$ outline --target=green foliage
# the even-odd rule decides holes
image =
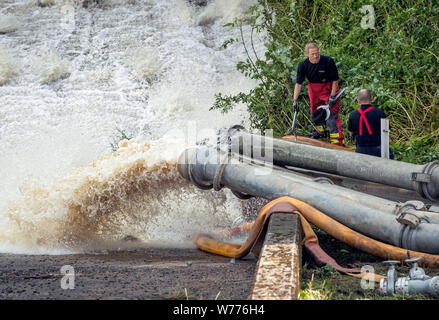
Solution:
[[[339,274],[337,270],[328,264],[318,270],[318,274],[320,278],[330,278],[338,276]]]
[[[321,283],[314,283],[314,274],[312,274],[311,280],[308,282],[307,287],[302,290],[299,291],[299,299],[302,300],[331,300],[332,294],[333,296],[332,288],[328,288],[325,280]]]
[[[416,135],[412,135],[407,142],[392,145],[394,151],[395,159],[406,162],[410,162],[418,164],[422,164],[437,160],[439,159],[439,146],[434,144],[436,143],[432,140],[429,135],[426,135],[418,138]]]
[[[241,31],[241,39],[231,39],[224,44],[225,49],[229,43],[240,41],[248,54],[248,58],[238,63],[237,69],[247,76],[259,81],[259,85],[248,93],[226,96],[219,93],[212,108],[228,112],[239,102],[247,105],[253,127],[261,130],[272,129],[275,135],[280,136],[286,133],[292,122],[292,89],[295,83],[297,64],[304,59],[304,45],[309,42],[315,42],[321,47],[321,54],[333,57],[337,64],[340,76],[340,87],[349,87],[341,101],[341,117],[346,131],[348,114],[357,107],[356,94],[360,88],[368,88],[374,97],[374,105],[383,109],[390,120],[392,141],[396,159],[413,162],[438,159],[439,125],[439,55],[436,49],[439,44],[439,2],[411,0],[378,0],[366,2],[355,0],[287,0],[270,1],[261,0],[247,12],[245,17],[234,21],[226,26],[241,29],[243,24],[250,25],[255,33],[263,30],[267,35],[265,43],[266,51],[264,57],[258,57],[253,51],[252,39],[245,39]],[[301,109],[296,122],[299,135],[312,129],[309,113],[306,89],[302,89],[299,105]],[[374,5],[375,17],[374,28],[363,29],[362,22],[368,13],[362,10],[364,4]]]

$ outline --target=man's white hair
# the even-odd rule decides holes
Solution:
[[[312,43],[307,43],[305,47],[305,52],[307,52],[310,50],[308,49],[315,48],[319,49],[319,47],[316,43],[310,42]]]

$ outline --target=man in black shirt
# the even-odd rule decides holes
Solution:
[[[360,104],[360,108],[350,113],[348,123],[348,129],[350,136],[354,136],[356,141],[356,152],[374,156],[381,157],[381,118],[387,118],[383,110],[375,108],[371,105],[373,98],[368,90],[363,89],[358,92],[358,103]],[[393,153],[391,152],[390,158],[393,159]]]
[[[308,80],[308,88],[310,103],[311,117],[317,132],[313,134],[313,138],[324,138],[324,129],[323,125],[327,125],[330,135],[330,142],[342,146],[344,137],[342,126],[339,115],[340,105],[340,101],[334,98],[339,91],[338,82],[339,78],[337,68],[333,59],[328,56],[320,56],[319,51],[319,47],[314,43],[308,43],[305,47],[305,54],[308,58],[300,62],[298,66],[293,100],[293,108],[297,108],[297,102],[305,76]],[[326,112],[322,109],[317,109],[319,106],[329,104],[330,110],[330,117],[325,122]]]

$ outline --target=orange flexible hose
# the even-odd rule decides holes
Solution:
[[[388,244],[384,243],[363,235],[347,227],[333,219],[325,215],[325,214],[309,205],[299,200],[288,197],[282,197],[273,201],[277,201],[286,198],[294,204],[310,223],[323,230],[335,238],[351,246],[360,250],[387,260],[390,253],[390,259],[395,260],[404,261],[407,257],[408,251],[411,257],[421,257],[424,259],[419,262],[420,265],[431,268],[439,268],[439,255],[435,255],[411,250],[404,249]]]
[[[276,199],[265,205],[260,211],[255,221],[250,223],[246,223],[240,227],[229,230],[224,230],[219,233],[226,236],[237,232],[237,228],[244,232],[249,230],[249,234],[246,240],[242,245],[224,242],[213,239],[212,235],[204,234],[199,234],[196,239],[195,242],[199,249],[209,252],[233,258],[241,258],[248,254],[258,240],[271,213],[281,211],[273,211],[276,209],[275,205],[281,202]],[[297,211],[294,212],[300,215],[302,226],[305,235],[303,242],[308,241],[318,243],[317,237],[309,224],[303,216]]]
[[[294,135],[288,135],[286,136],[280,137],[285,140],[289,140],[289,141],[302,143],[325,148],[336,149],[350,152],[354,152],[356,151],[345,147],[344,147],[337,145],[332,144],[321,140],[311,138],[300,136],[295,137]]]
[[[226,230],[222,230],[217,234],[228,236],[243,232],[250,229],[250,234],[243,245],[233,244],[215,240],[207,234],[200,234],[195,241],[199,249],[212,253],[234,258],[240,258],[248,254],[257,244],[262,239],[261,234],[265,231],[264,227],[268,221],[270,214],[277,212],[298,214],[301,220],[301,224],[304,235],[302,242],[315,258],[317,263],[324,264],[329,264],[339,271],[352,276],[362,278],[366,277],[371,281],[379,282],[384,276],[371,273],[360,273],[360,270],[346,268],[339,266],[334,259],[329,256],[322,250],[318,244],[318,239],[307,220],[305,218],[290,201],[284,201],[293,198],[284,197],[272,201],[262,208],[256,220],[252,223],[246,223],[241,226]]]
[[[298,209],[293,213],[296,213],[300,215],[304,236],[303,243],[313,243],[318,244],[318,240],[310,225],[310,223],[329,234],[335,238],[353,247],[384,259],[388,259],[390,254],[390,259],[395,260],[404,261],[407,257],[407,252],[409,252],[411,257],[421,257],[424,259],[419,261],[419,265],[431,268],[439,268],[439,255],[436,255],[404,249],[378,241],[363,235],[345,226],[304,202],[287,196],[276,199],[270,202],[261,209],[256,220],[253,224],[246,224],[245,229],[251,228],[250,233],[246,241],[241,245],[218,241],[206,234],[199,234],[195,242],[199,249],[209,252],[233,258],[240,258],[248,254],[258,241],[270,214],[274,212],[284,212],[274,210],[275,206],[283,202],[289,203]],[[354,274],[346,272],[350,275],[363,278],[364,274]],[[376,281],[384,277],[377,275]]]

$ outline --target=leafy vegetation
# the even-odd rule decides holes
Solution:
[[[326,287],[326,281],[324,280],[321,285],[317,288],[313,287],[314,283],[314,272],[311,277],[311,279],[308,283],[306,288],[304,289],[299,291],[299,299],[302,300],[330,300],[332,295],[332,291],[327,288]]]
[[[374,97],[374,105],[383,109],[390,120],[391,129],[390,140],[395,153],[395,159],[418,163],[439,159],[439,55],[436,49],[439,44],[439,2],[432,0],[423,1],[413,0],[378,0],[365,2],[357,0],[317,0],[313,1],[299,0],[258,0],[258,4],[250,8],[245,16],[225,26],[232,28],[242,28],[243,23],[252,27],[252,36],[248,40],[244,36],[224,42],[224,49],[232,42],[242,42],[247,53],[247,59],[238,63],[237,68],[248,77],[258,80],[259,86],[246,93],[242,92],[236,95],[225,95],[218,93],[212,109],[219,109],[226,112],[239,102],[247,105],[253,127],[261,130],[272,129],[276,136],[284,136],[292,122],[292,94],[298,63],[305,58],[303,50],[306,43],[315,41],[320,47],[321,54],[333,57],[337,64],[340,76],[340,87],[349,87],[341,101],[341,117],[346,132],[349,113],[357,108],[356,95],[360,88],[368,88]],[[307,90],[303,88],[299,104],[301,108],[296,124],[299,135],[313,130],[309,114]],[[253,48],[253,33],[265,34],[265,57],[258,56]],[[368,7],[364,5],[373,5],[373,11]]]

